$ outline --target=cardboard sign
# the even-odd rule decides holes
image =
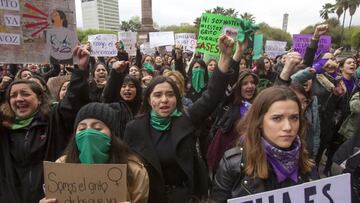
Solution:
[[[196,35],[193,33],[177,33],[179,34],[175,34],[175,43],[177,44],[181,44],[183,47],[184,52],[194,52],[196,47]]]
[[[154,48],[155,47],[165,46],[170,45],[174,45],[174,32],[151,32],[150,31],[149,36],[150,47]]]
[[[100,34],[96,35],[89,35],[88,38],[89,43],[90,41],[91,49],[91,56],[97,56],[95,57],[102,56],[116,56],[118,52],[117,48],[116,47],[117,36],[112,34]]]
[[[351,203],[350,173],[336,176],[302,184],[290,187],[280,189],[247,196],[228,200],[228,203],[290,203],[309,203],[338,202]]]
[[[237,40],[238,28],[232,27],[223,27],[223,32],[222,32],[223,34],[228,36],[230,37],[235,41]]]
[[[241,28],[240,27],[240,19],[234,18],[227,16],[220,15],[208,13],[203,13],[201,17],[201,21],[200,25],[199,34],[197,42],[197,49],[196,49],[198,52],[213,55],[218,55],[220,54],[218,44],[218,39],[222,32],[223,34],[223,28],[226,27],[231,27],[235,29]]]
[[[310,44],[312,36],[313,35],[306,35],[297,34],[293,35],[293,44],[292,49],[293,47],[294,51],[298,52],[303,56],[304,56],[306,49]],[[331,45],[331,36],[323,35],[319,38],[318,47],[315,57],[316,59],[320,54],[325,53],[330,51]]]
[[[150,46],[149,42],[146,42],[140,45],[140,51],[144,54],[150,55],[155,54],[156,50],[154,48],[150,47]]]
[[[137,32],[118,32],[118,39],[121,40],[124,44],[126,52],[130,55],[128,56],[136,56],[136,49],[135,45],[137,41]]]
[[[254,37],[253,54],[253,60],[257,60],[262,56],[263,50],[263,35],[261,34],[255,34]]]
[[[265,46],[265,53],[271,58],[275,58],[276,56],[284,54],[287,51],[285,50],[287,42],[283,41],[281,41],[267,40]]]
[[[94,202],[109,202],[114,203],[126,201],[127,193],[127,166],[123,164],[72,164],[62,163],[44,162],[44,178],[45,186],[44,184],[45,193],[47,198],[56,198],[58,203],[71,203]]]
[[[20,64],[27,63],[41,64],[46,63],[74,63],[75,59],[72,54],[72,50],[77,44],[78,40],[76,34],[75,0],[48,0],[44,1],[34,0],[0,0],[0,32],[0,50],[5,50],[0,55],[0,61],[3,63],[16,63]],[[56,16],[62,16],[60,19]]]

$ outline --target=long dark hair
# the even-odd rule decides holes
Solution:
[[[183,107],[181,100],[181,95],[179,90],[177,86],[174,81],[170,78],[162,76],[155,76],[150,82],[144,93],[144,97],[142,106],[140,110],[141,117],[142,116],[148,114],[152,109],[151,105],[149,103],[150,96],[154,89],[156,85],[166,82],[170,84],[175,94],[177,102],[176,107],[179,111],[181,111]]]
[[[59,14],[60,18],[62,21],[62,26],[66,28],[68,27],[68,22],[67,21],[66,14],[61,10],[55,10],[55,12],[57,12]],[[53,23],[54,23],[53,19],[52,22]]]
[[[136,95],[133,101],[127,102],[125,103],[128,105],[132,112],[134,116],[136,115],[139,110],[141,106],[142,100],[142,89],[140,81],[134,77],[130,75],[128,75],[124,78],[123,83],[123,85],[128,83],[132,83],[135,85],[136,91]]]

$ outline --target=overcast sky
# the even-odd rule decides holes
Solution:
[[[283,15],[285,13],[289,13],[288,31],[292,34],[298,33],[307,26],[322,21],[320,17],[319,12],[325,3],[334,3],[336,0],[274,0],[270,1],[262,0],[152,0],[153,8],[153,19],[159,26],[174,25],[178,25],[181,23],[193,23],[195,18],[201,16],[202,12],[207,9],[211,9],[217,6],[221,6],[225,8],[233,8],[240,13],[249,12],[255,16],[256,23],[265,22],[271,26],[281,28]],[[119,15],[120,21],[127,20],[134,16],[141,16],[141,0],[119,0]],[[78,27],[82,27],[81,4],[81,0],[76,0],[76,5],[77,21]],[[357,12],[353,17],[353,24],[360,25],[360,7]],[[346,25],[348,25],[349,16],[347,15]],[[333,14],[334,18],[337,14]]]

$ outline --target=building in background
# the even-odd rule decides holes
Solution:
[[[282,30],[286,32],[287,32],[288,22],[289,13],[288,15],[286,12],[283,16],[283,21]]]
[[[81,5],[82,9],[83,25],[83,29],[102,29],[118,31],[120,30],[118,0],[82,0],[82,4]]]

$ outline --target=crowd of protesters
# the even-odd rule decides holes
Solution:
[[[56,199],[48,198],[44,195],[43,161],[66,163],[101,164],[127,164],[127,201],[145,203],[225,202],[229,199],[291,186],[319,179],[320,175],[333,176],[332,165],[342,167],[344,173],[351,173],[352,202],[360,202],[360,50],[355,56],[339,57],[341,49],[315,57],[320,36],[328,31],[327,25],[318,25],[303,58],[299,53],[290,51],[273,59],[265,55],[255,61],[249,61],[249,57],[244,54],[249,41],[240,42],[224,35],[219,38],[220,58],[205,61],[199,53],[185,54],[181,45],[176,45],[171,53],[149,55],[142,53],[137,46],[136,57],[129,57],[123,47],[118,47],[118,55],[114,57],[90,57],[91,45],[77,46],[72,54],[80,59],[78,65],[60,64],[1,64],[0,78],[0,202],[29,203],[41,202],[45,203],[56,202]]]

